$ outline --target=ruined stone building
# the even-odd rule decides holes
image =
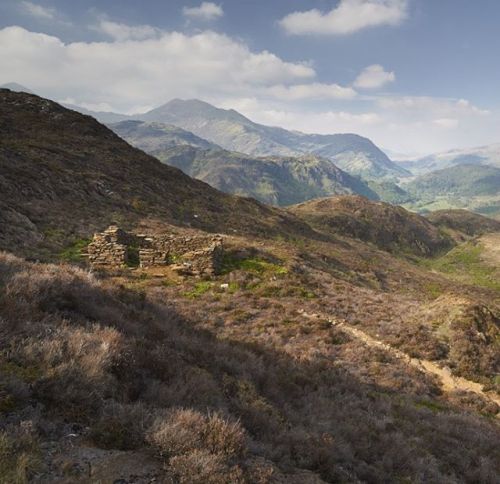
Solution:
[[[221,267],[223,251],[223,241],[221,235],[206,235],[182,236],[170,234],[150,235],[128,233],[116,226],[111,226],[103,232],[95,234],[93,240],[88,247],[88,258],[92,268],[117,268],[126,266],[133,267],[155,267],[169,265],[180,273],[188,275],[203,276],[208,276],[219,273]]]

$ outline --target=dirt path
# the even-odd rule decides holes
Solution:
[[[454,376],[448,368],[442,368],[432,361],[413,358],[401,351],[381,341],[374,338],[361,330],[343,322],[328,318],[332,323],[332,325],[360,340],[370,347],[375,347],[380,348],[388,352],[395,357],[402,360],[424,372],[437,376],[441,383],[442,388],[445,392],[460,391],[474,392],[486,399],[495,402],[500,408],[500,397],[492,392],[484,392],[483,385],[458,376]],[[500,413],[497,417],[500,418]]]

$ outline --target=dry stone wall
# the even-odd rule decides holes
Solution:
[[[174,270],[186,275],[204,276],[218,273],[221,267],[223,254],[223,238],[218,235],[205,235],[181,236],[166,234],[152,236],[141,234],[130,234],[116,226],[112,226],[103,232],[95,235],[88,247],[88,258],[92,267],[121,267],[125,265],[139,265],[144,268],[171,265]]]
[[[135,241],[132,236],[116,226],[111,226],[102,233],[95,234],[93,240],[88,247],[88,255],[89,261],[92,266],[122,266],[128,264],[129,260],[129,253],[128,248],[134,245]]]

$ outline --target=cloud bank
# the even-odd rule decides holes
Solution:
[[[17,26],[0,29],[0,83],[17,82],[44,96],[96,110],[114,111],[131,114],[148,110],[174,98],[200,98],[220,106],[237,109],[255,121],[304,131],[321,133],[354,132],[371,138],[378,144],[400,152],[428,152],[463,146],[466,139],[467,144],[484,144],[497,136],[500,125],[497,115],[475,106],[465,99],[459,99],[381,94],[378,90],[395,80],[396,75],[377,64],[366,67],[348,86],[320,79],[310,62],[287,61],[268,51],[253,51],[242,41],[208,30],[191,34],[168,32],[146,25],[129,26],[102,17],[93,27],[110,40],[66,43],[56,36],[32,32]]]

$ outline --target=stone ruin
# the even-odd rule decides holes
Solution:
[[[221,235],[196,235],[190,236],[169,234],[149,235],[129,233],[113,225],[101,233],[96,233],[88,247],[88,257],[90,265],[94,268],[117,268],[126,266],[143,268],[169,266],[174,270],[184,275],[203,276],[209,276],[217,274],[221,268],[223,252],[223,241]]]

